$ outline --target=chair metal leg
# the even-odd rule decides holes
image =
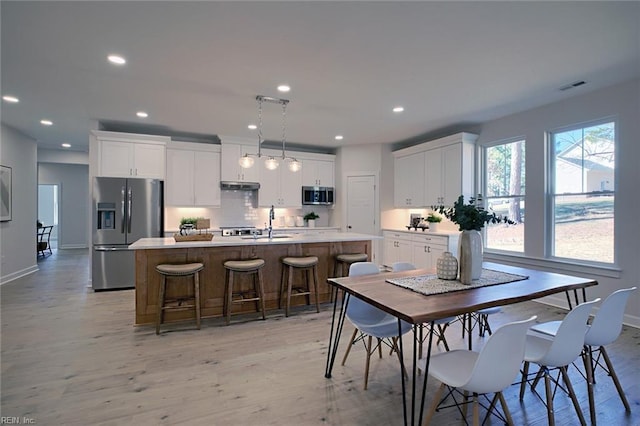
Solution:
[[[583,414],[580,407],[574,390],[568,375],[566,366],[560,368],[561,372],[568,391],[581,424],[582,425],[586,426],[586,422]]]
[[[623,389],[619,381],[612,364],[610,359],[603,345],[598,348],[602,354],[608,369],[609,373],[613,380],[617,390],[627,412],[630,412],[631,410]]]

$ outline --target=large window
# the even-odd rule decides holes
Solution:
[[[486,248],[524,253],[524,230],[525,208],[524,202],[525,188],[525,140],[518,140],[484,148],[484,196],[487,208],[499,215],[507,217],[518,223],[514,225],[496,224],[486,226],[485,243]]]
[[[584,127],[574,128],[550,134],[551,149],[550,208],[551,223],[550,254],[555,257],[587,261],[610,263],[614,263],[614,242],[615,154],[615,125],[612,121]]]

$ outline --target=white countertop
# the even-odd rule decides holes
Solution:
[[[385,228],[381,230],[383,231],[396,232],[400,232],[405,234],[418,235],[451,236],[459,236],[461,231],[444,231],[432,232],[428,230],[422,231],[421,229],[415,230],[412,227],[410,231],[405,228],[403,229],[393,229]]]
[[[142,249],[164,249],[179,248],[202,247],[215,247],[249,245],[290,244],[334,242],[371,240],[381,240],[381,236],[354,233],[330,232],[325,232],[319,233],[307,232],[299,234],[291,234],[291,236],[286,238],[277,238],[269,239],[264,235],[257,238],[245,238],[237,236],[229,237],[216,236],[210,241],[200,241],[176,242],[173,237],[165,238],[144,238],[137,241],[130,245],[129,249],[135,250]]]

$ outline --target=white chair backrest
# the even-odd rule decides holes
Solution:
[[[346,314],[350,321],[356,325],[361,324],[374,324],[386,318],[389,314],[356,297],[352,297],[348,296],[348,304]],[[349,272],[350,277],[355,276],[375,274],[380,273],[379,266],[372,262],[355,262],[350,265]]]
[[[412,270],[416,269],[416,268],[412,263],[408,262],[396,262],[392,264],[392,271],[394,272],[398,272]]]
[[[466,390],[479,393],[489,393],[498,392],[509,386],[517,376],[524,357],[525,344],[527,331],[537,317],[533,316],[526,320],[509,323],[496,329],[486,342],[479,354],[467,383],[460,387]]]
[[[631,288],[618,290],[612,293],[605,299],[588,329],[585,339],[585,344],[592,346],[604,346],[609,344],[616,340],[621,332],[626,303],[631,293],[637,289],[636,286]]]
[[[540,360],[536,361],[538,364],[551,367],[556,367],[568,365],[576,359],[580,354],[585,342],[585,335],[588,327],[587,323],[589,316],[594,304],[600,301],[600,297],[595,300],[583,303],[577,306],[567,314],[560,324],[552,343],[547,352]]]

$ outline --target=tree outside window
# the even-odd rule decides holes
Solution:
[[[524,230],[525,208],[524,200],[525,192],[525,140],[517,140],[484,148],[484,198],[488,208],[501,216],[507,217],[516,223],[516,225],[494,224],[486,226],[485,243],[486,248],[504,251],[524,252]]]

